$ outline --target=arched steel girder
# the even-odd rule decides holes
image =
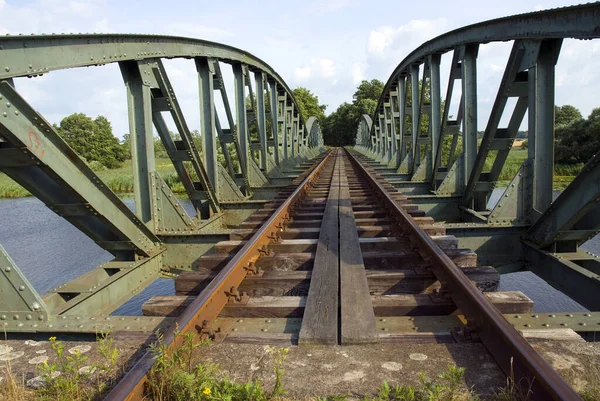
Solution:
[[[318,147],[323,146],[323,141],[320,124],[317,118],[311,115],[306,122],[306,135],[307,145],[310,147]]]
[[[360,117],[357,132],[355,144],[364,148],[371,148],[372,145],[371,140],[370,133],[372,125],[372,120],[370,116],[366,114],[362,114]]]
[[[219,211],[222,201],[243,201],[256,188],[268,183],[268,176],[279,177],[278,166],[284,160],[303,156],[309,147],[322,142],[318,125],[312,128],[313,142],[308,141],[303,117],[291,91],[281,77],[266,63],[245,51],[226,45],[201,40],[178,37],[138,35],[31,35],[0,37],[0,96],[7,112],[0,122],[0,168],[50,207],[81,229],[103,247],[116,254],[133,252],[145,254],[152,252],[159,242],[154,233],[195,230],[200,218],[207,218]],[[62,139],[48,122],[26,102],[15,87],[13,78],[40,76],[56,70],[103,65],[118,62],[126,86],[132,147],[134,184],[136,211],[135,216]],[[202,154],[194,141],[162,62],[162,58],[186,58],[195,60],[199,90],[199,110]],[[153,147],[153,127],[158,132],[192,203],[196,209],[198,218],[194,221],[177,203],[169,202],[171,192],[156,171]],[[222,64],[231,64],[233,74],[234,102],[230,103],[221,72]],[[228,127],[222,126],[215,105],[215,93],[222,98]],[[172,137],[162,113],[172,116],[177,133]],[[219,143],[226,161],[225,168],[216,159]],[[170,220],[166,216],[166,209],[170,209]]]
[[[218,211],[221,202],[243,200],[253,189],[266,183],[269,175],[283,160],[303,154],[305,149],[321,142],[318,124],[313,128],[311,144],[297,103],[290,89],[279,75],[265,62],[245,51],[214,42],[179,37],[111,34],[107,35],[55,35],[7,36],[0,39],[1,58],[0,95],[13,101],[13,108],[7,118],[0,122],[1,139],[4,147],[23,148],[43,168],[6,165],[5,170],[15,179],[50,205],[56,203],[54,196],[34,185],[33,176],[41,172],[49,181],[49,187],[73,184],[60,169],[62,165],[48,153],[55,152],[72,162],[74,156],[53,129],[15,90],[12,78],[40,76],[56,70],[119,63],[127,90],[134,170],[137,215],[146,224],[151,223],[157,189],[161,186],[154,176],[153,125],[157,130],[189,196],[199,215],[205,218]],[[199,107],[203,147],[202,155],[195,145],[162,62],[162,58],[187,58],[195,61],[199,86]],[[221,64],[231,64],[234,78],[234,106],[230,104],[221,72]],[[222,126],[215,108],[215,91],[223,100],[228,128]],[[174,121],[179,139],[171,136],[161,112],[168,112]],[[43,160],[30,145],[29,131],[46,151]],[[95,182],[101,182],[84,163],[75,168]],[[217,147],[220,143],[226,162],[224,169],[217,160]],[[50,176],[62,178],[61,184],[50,184]],[[255,121],[256,132],[253,139],[249,133]],[[13,115],[17,104],[22,105],[23,111]],[[23,135],[18,126],[31,126]],[[87,197],[79,189],[69,188],[80,196]],[[257,152],[259,156],[255,163],[252,154]],[[239,162],[239,168],[232,162],[236,157]],[[114,198],[108,203],[118,203]]]
[[[508,148],[523,118],[524,111],[530,109],[529,128],[530,133],[553,132],[554,81],[554,68],[563,38],[591,39],[600,37],[597,22],[600,18],[600,3],[595,3],[517,15],[483,22],[457,29],[426,42],[412,52],[397,66],[385,85],[374,115],[369,149],[383,162],[411,175],[413,181],[430,181],[432,190],[463,195],[462,204],[468,208],[483,209],[508,153]],[[477,78],[476,69],[478,45],[498,41],[514,41],[513,49],[481,147],[477,147]],[[552,138],[541,136],[529,142],[537,145],[529,151],[531,161],[534,165],[531,184],[540,189],[535,198],[535,208],[544,211],[551,200],[551,167],[541,154],[552,154]],[[449,116],[447,107],[442,111],[439,64],[441,55],[453,51],[453,57],[445,103],[449,106],[455,81],[463,83],[458,116]],[[518,106],[507,128],[498,128],[499,119],[509,97],[519,97]],[[483,172],[483,165],[489,150],[498,150],[492,172]],[[443,137],[452,136],[451,153],[442,158]],[[463,137],[463,152],[456,167],[456,147],[459,134]],[[421,132],[420,122],[425,115],[430,122],[428,132]],[[449,173],[460,175],[456,184],[447,183]],[[407,127],[407,115],[411,115],[412,125]],[[431,93],[429,102],[423,95],[426,91]],[[411,93],[406,92],[410,81]]]

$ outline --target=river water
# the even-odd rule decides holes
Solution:
[[[51,211],[36,198],[30,197],[14,199],[0,199],[0,213],[2,220],[0,227],[0,243],[12,258],[36,290],[42,294],[112,259],[112,255],[99,247],[94,242],[65,220]],[[586,309],[550,286],[531,272],[518,272],[501,276],[500,291],[522,291],[534,301],[535,311],[540,312],[582,311]],[[174,282],[169,279],[159,279],[118,309],[112,314],[123,315],[140,315],[142,303],[154,295],[174,295]],[[589,252],[600,253],[600,235],[584,244],[583,248]],[[496,202],[501,193],[501,189],[497,189],[492,196],[491,203]],[[183,206],[191,213],[191,203],[182,200]],[[133,199],[123,199],[129,207],[133,209]]]

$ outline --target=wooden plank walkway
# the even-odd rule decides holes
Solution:
[[[342,162],[340,168],[339,225],[340,235],[340,283],[341,333],[340,340],[341,344],[358,344],[373,343],[378,341],[374,311],[369,291],[369,286],[365,270],[357,228],[353,212],[345,163]],[[347,170],[352,171],[349,165]]]
[[[338,343],[339,287],[339,225],[338,212],[339,190],[339,170],[340,158],[336,158],[329,192],[325,208],[317,247],[312,275],[298,342],[302,345],[317,344],[323,344],[334,345]]]

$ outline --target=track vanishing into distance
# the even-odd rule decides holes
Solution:
[[[176,347],[180,337],[174,333],[176,325],[182,333],[193,332],[217,341],[279,345],[346,345],[385,342],[444,342],[481,341],[506,374],[513,367],[516,380],[526,376],[533,383],[534,399],[571,400],[579,397],[501,314],[532,312],[532,302],[521,293],[494,293],[500,276],[492,267],[477,267],[477,254],[467,249],[457,249],[457,238],[445,234],[444,227],[435,223],[384,179],[361,155],[344,149],[334,149],[302,166],[308,168],[290,186],[232,231],[230,240],[217,243],[213,252],[198,258],[194,272],[183,272],[175,280],[176,296],[154,297],[143,306],[144,314],[152,316],[177,316],[177,323],[163,337],[169,347]],[[153,364],[153,355],[148,351],[109,395],[108,400],[142,400],[146,375]],[[431,322],[432,329],[416,331],[411,322],[417,317]],[[441,331],[434,328],[441,321],[455,330]]]

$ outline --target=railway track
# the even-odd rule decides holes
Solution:
[[[481,341],[506,374],[513,369],[516,379],[527,378],[533,385],[535,399],[569,400],[580,398],[535,351],[502,314],[532,312],[532,302],[521,293],[495,293],[499,278],[494,268],[477,265],[477,255],[469,249],[458,249],[458,241],[391,185],[357,154],[343,149],[334,149],[321,157],[289,187],[231,232],[230,239],[216,244],[213,252],[197,259],[194,271],[183,273],[175,280],[176,296],[153,298],[144,305],[144,315],[177,316],[177,328],[183,333],[192,332],[215,340],[241,343],[347,345],[386,342],[434,341],[439,342]],[[152,354],[146,353],[109,395],[108,400],[142,400],[147,373],[153,364]],[[169,347],[177,347],[179,339],[173,326],[163,337]],[[417,316],[432,324],[429,331],[416,330],[412,320]]]

